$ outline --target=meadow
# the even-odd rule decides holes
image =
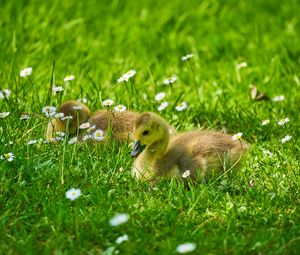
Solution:
[[[298,0],[237,1],[233,0],[171,1],[113,1],[2,0],[0,4],[1,17],[0,22],[0,157],[0,254],[178,254],[177,246],[187,243],[196,245],[189,254],[300,254],[300,206],[299,144],[300,76],[300,5]],[[127,143],[119,144],[113,141],[106,144],[100,142],[95,146],[75,143],[69,144],[67,138],[56,144],[44,140],[48,119],[42,111],[45,106],[57,106],[69,99],[84,100],[92,112],[105,108],[101,103],[107,99],[113,100],[115,105],[121,104],[134,111],[153,111],[161,115],[180,131],[206,129],[225,131],[231,134],[243,133],[242,138],[252,145],[241,169],[210,178],[206,184],[191,185],[188,189],[175,180],[162,180],[154,185],[144,181],[137,181],[131,175],[132,158],[130,157],[131,145]],[[81,189],[81,196],[73,201],[66,197],[66,192],[72,188]],[[135,70],[135,75],[127,82],[116,82],[128,70]],[[249,95],[249,87],[251,83],[268,98],[259,101],[260,93]],[[122,224],[112,224],[111,220],[118,214],[124,215]],[[166,95],[160,102],[154,99],[161,91]],[[175,107],[185,101],[187,107],[179,111]],[[176,77],[172,83],[164,84],[168,77]],[[31,67],[33,72],[21,72],[25,67]],[[53,86],[61,87],[61,91],[53,93]],[[181,59],[188,54],[192,54],[188,60]]]

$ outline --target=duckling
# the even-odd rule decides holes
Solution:
[[[119,112],[112,112],[105,110],[98,110],[89,120],[90,126],[94,126],[95,124],[95,129],[100,129],[106,132],[108,131],[109,127],[110,127],[111,134],[113,139],[119,141],[128,141],[126,140],[132,141],[132,139],[131,135],[133,130],[133,126],[139,114],[131,111]]]
[[[63,132],[66,132],[67,124],[68,126],[68,131],[70,135],[71,135],[75,134],[78,129],[78,125],[85,122],[89,119],[90,115],[90,111],[88,107],[84,104],[78,101],[72,100],[64,102],[58,109],[58,112],[64,113],[65,118],[69,116],[73,117],[70,119],[66,118],[67,119],[61,119],[55,118],[50,121],[49,121],[46,133],[46,137],[49,142],[52,138],[54,133],[59,131]],[[82,108],[77,110],[73,108],[75,107]]]
[[[215,171],[220,171],[237,166],[246,153],[248,149],[247,143],[241,140],[234,141],[230,135],[219,132],[198,130],[177,134],[170,136],[168,130],[168,125],[164,119],[154,113],[147,112],[140,115],[136,120],[133,131],[133,137],[136,141],[131,154],[132,157],[136,158],[132,170],[132,174],[138,179],[143,179],[148,180],[154,177],[175,177],[183,181],[183,173],[189,170],[191,180],[196,181],[205,179]]]

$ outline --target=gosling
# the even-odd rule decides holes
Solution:
[[[156,114],[148,112],[140,115],[136,120],[133,131],[133,137],[135,141],[134,147],[131,154],[132,157],[136,158],[132,170],[132,175],[139,179],[149,180],[155,177],[175,177],[181,180],[188,176],[193,181],[201,181],[205,180],[215,171],[220,172],[238,166],[248,150],[248,144],[241,140],[234,141],[230,135],[213,131],[203,131],[197,130],[170,136],[168,130],[168,125],[165,120]]]
[[[138,117],[138,113],[133,112],[129,111],[121,112],[112,112],[105,110],[98,110],[89,120],[90,126],[95,126],[95,129],[100,129],[107,133],[106,134],[110,133],[112,139],[120,142],[129,141],[133,141],[132,136],[133,126]]]

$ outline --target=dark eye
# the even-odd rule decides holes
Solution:
[[[145,130],[142,134],[143,135],[148,135],[150,131],[149,130]]]

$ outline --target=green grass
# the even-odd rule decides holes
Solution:
[[[12,151],[16,158],[11,162],[0,160],[0,254],[100,254],[112,246],[118,254],[176,254],[176,247],[183,242],[195,242],[198,248],[191,254],[298,254],[300,249],[299,167],[300,35],[300,6],[297,0],[212,1],[117,1],[57,1],[10,1],[2,0],[0,6],[1,13],[0,26],[0,89],[11,89],[12,95],[6,100],[0,98],[0,112],[11,112],[8,117],[0,120],[0,155]],[[47,121],[41,110],[44,105],[57,105],[68,99],[87,98],[91,111],[100,110],[102,100],[109,98],[136,111],[157,111],[158,103],[154,101],[155,94],[165,90],[170,106],[160,114],[180,130],[189,130],[199,127],[207,129],[226,130],[231,133],[243,132],[243,138],[253,145],[241,170],[221,177],[215,176],[207,184],[193,186],[188,190],[175,181],[162,180],[156,186],[134,180],[130,174],[132,162],[129,144],[112,144],[95,147],[61,144],[44,144],[26,145],[29,140],[43,138]],[[266,101],[256,102],[249,99],[248,84],[254,84],[272,98],[277,95],[285,95],[285,100],[281,102]],[[133,67],[137,72],[132,82],[138,92],[134,93],[124,83],[116,85],[117,78]],[[111,227],[108,220],[117,213],[128,213],[130,217],[128,222],[118,227]],[[72,187],[80,188],[83,195],[74,202],[67,200],[64,193]],[[64,92],[57,97],[50,94],[51,83],[64,86]],[[163,79],[174,74],[180,78],[171,87],[162,85]],[[27,66],[33,67],[33,75],[21,79],[18,72]],[[187,101],[189,108],[183,112],[175,111],[176,102]],[[129,235],[129,241],[119,245],[115,244],[116,238],[124,234]],[[180,57],[188,53],[195,54],[190,63],[182,62]],[[281,128],[276,122],[282,117],[289,117],[290,122]],[[32,113],[29,121],[19,121],[22,112]],[[75,74],[75,80],[65,84],[63,78],[69,74]],[[288,134],[294,137],[284,145],[280,140]],[[237,71],[236,64],[246,61],[247,67]],[[261,148],[271,150],[273,157],[265,156]],[[263,119],[271,119],[269,126],[260,125]],[[61,171],[63,171],[65,184],[61,184]],[[251,188],[248,183],[254,179],[255,185]],[[199,90],[200,101],[196,93],[195,84]]]

